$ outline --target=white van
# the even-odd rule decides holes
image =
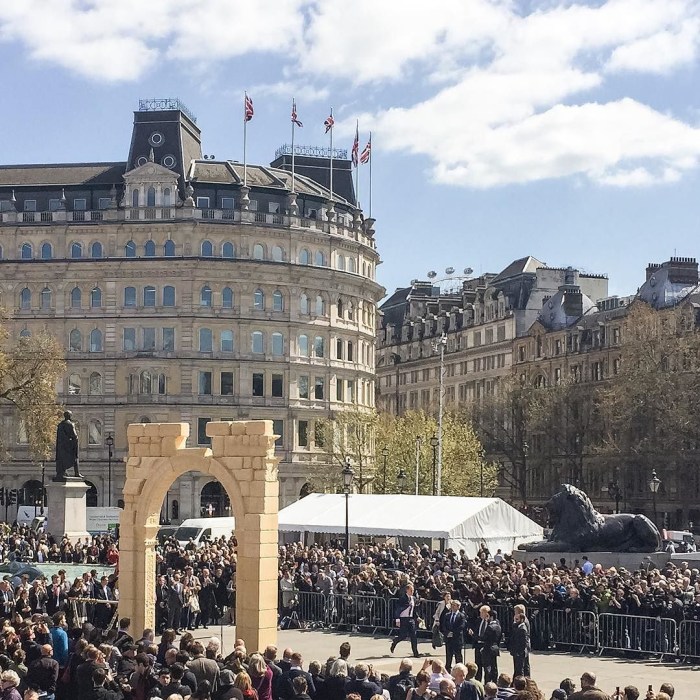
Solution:
[[[235,517],[212,517],[210,518],[196,518],[184,520],[177,529],[174,536],[181,546],[185,546],[192,539],[197,546],[200,546],[204,540],[210,540],[221,537],[229,538],[233,533],[235,529]]]

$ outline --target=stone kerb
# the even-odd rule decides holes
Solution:
[[[153,544],[165,491],[176,478],[190,470],[210,475],[219,480],[230,496],[236,521],[236,534],[239,543],[237,565],[237,636],[244,638],[250,648],[259,649],[276,642],[277,607],[278,475],[272,421],[237,421],[233,422],[209,422],[206,431],[211,440],[211,448],[185,448],[190,426],[186,423],[132,424],[127,429],[129,450],[120,533],[122,548],[120,559],[120,615],[130,616],[135,627],[152,627],[154,623],[154,555]]]

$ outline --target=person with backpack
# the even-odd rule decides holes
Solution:
[[[387,688],[391,700],[406,700],[408,696],[408,692],[416,687],[416,677],[412,674],[413,666],[412,661],[405,657],[401,662],[399,668],[399,674],[390,677]]]

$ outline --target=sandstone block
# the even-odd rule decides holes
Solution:
[[[162,456],[169,457],[176,455],[179,450],[184,448],[186,444],[186,437],[182,436],[170,436],[166,437],[163,437],[161,441]]]
[[[213,454],[218,455],[225,453],[225,437],[221,435],[216,435],[211,437],[211,447]]]
[[[251,484],[248,482],[240,482],[239,480],[238,487],[241,496],[245,498],[250,495],[250,488]]]
[[[134,445],[134,452],[135,456],[144,457],[150,456],[150,444],[140,443]]]
[[[230,431],[231,435],[240,436],[245,435],[246,431],[246,421],[238,421],[232,423],[230,427]]]
[[[147,437],[160,437],[160,425],[156,423],[151,423],[149,424],[145,424],[144,429],[144,435]]]
[[[210,437],[219,436],[227,436],[231,434],[231,428],[230,430],[231,422],[209,422],[206,426],[206,435]]]
[[[236,477],[239,482],[247,482],[252,481],[253,477],[253,470],[251,469],[241,468],[236,471]]]
[[[153,457],[158,457],[162,455],[162,448],[160,440],[156,442],[152,442],[149,447],[150,447],[150,455]]]
[[[259,481],[253,481],[250,485],[250,495],[254,497],[271,497],[278,498],[279,494],[279,487],[277,482]]]
[[[246,422],[246,435],[272,435],[272,421],[268,420],[256,420]]]
[[[240,453],[239,450],[240,444],[238,436],[228,436],[224,438],[224,450],[222,454],[231,457],[239,457]]]
[[[160,423],[159,426],[159,431],[161,436],[184,436],[186,439],[189,435],[189,423]]]
[[[129,424],[127,427],[127,435],[128,439],[140,437],[144,435],[144,431],[145,425],[143,424]]]

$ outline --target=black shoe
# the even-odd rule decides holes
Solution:
[[[397,643],[396,641],[391,642],[390,653],[392,653],[393,654],[396,647]]]

